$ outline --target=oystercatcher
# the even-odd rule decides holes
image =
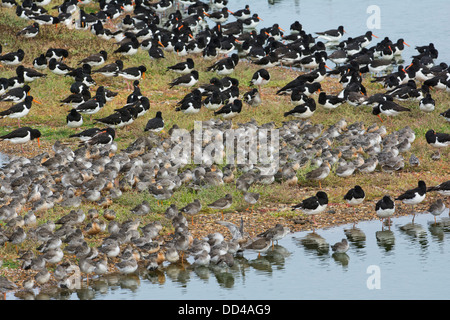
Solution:
[[[24,85],[23,87],[13,88],[7,91],[7,92],[0,96],[0,101],[7,102],[19,103],[24,101],[28,94],[30,90],[31,89],[29,85]]]
[[[139,48],[139,42],[135,36],[132,36],[129,41],[123,44],[117,49],[112,53],[128,56],[129,56],[133,55],[137,53]]]
[[[22,144],[27,142],[31,140],[37,139],[38,143],[38,146],[40,146],[40,141],[41,133],[39,130],[30,128],[31,127],[21,127],[5,135],[1,136],[0,137],[0,141],[4,141],[5,140],[11,142],[9,143],[17,144],[21,144],[22,152],[24,151],[23,148]]]
[[[175,79],[171,82],[169,84],[169,88],[173,88],[175,86],[180,86],[188,88],[193,86],[198,82],[199,76],[199,75],[198,71],[194,70],[188,74],[183,75]]]
[[[438,185],[427,188],[427,192],[431,192],[434,191],[444,196],[450,196],[450,180],[449,180],[438,184]]]
[[[60,21],[58,17],[55,17],[48,14],[43,14],[30,18],[39,24],[40,25],[55,25],[55,29],[56,28]]]
[[[64,63],[63,62],[59,62],[57,59],[53,58],[49,60],[48,65],[49,70],[58,75],[65,75],[74,70],[74,68],[70,67]]]
[[[343,35],[345,31],[343,26],[340,26],[336,29],[332,29],[321,32],[315,32],[318,36],[318,38],[323,39],[327,41],[334,42],[338,41]]]
[[[388,117],[393,116],[397,116],[399,113],[404,112],[409,112],[412,110],[411,109],[401,106],[396,103],[392,101],[387,100],[380,102],[377,106],[373,107],[372,114],[378,116],[383,123],[382,117],[381,119],[380,113],[384,114]]]
[[[328,204],[328,197],[326,193],[322,191],[318,191],[315,196],[312,196],[303,200],[298,204],[291,207],[292,211],[299,210],[303,211],[306,215],[311,215],[315,226],[317,223],[315,220],[315,215],[319,214],[327,208]]]
[[[230,57],[224,58],[218,61],[206,69],[208,71],[214,71],[219,75],[227,75],[231,74],[234,70],[239,61],[239,56],[235,53],[233,53]]]
[[[293,116],[297,118],[304,119],[310,118],[315,112],[316,110],[316,104],[314,100],[315,99],[309,99],[307,102],[299,105],[296,105],[293,109],[289,111],[284,113],[284,117],[291,116]]]
[[[81,127],[83,123],[83,119],[81,114],[75,109],[71,109],[71,110],[66,117],[66,122],[68,127],[73,128],[77,128]]]
[[[337,96],[332,95],[328,95],[324,92],[320,92],[318,99],[318,103],[324,107],[326,109],[331,110],[335,109],[346,101],[346,99],[337,97]]]
[[[39,24],[36,22],[34,22],[34,23],[24,28],[18,32],[17,31],[16,36],[21,36],[27,38],[32,38],[37,36],[39,32]]]
[[[257,13],[254,13],[251,17],[246,19],[242,20],[243,24],[243,27],[247,29],[252,29],[256,28],[256,27],[262,20],[258,15]]]
[[[238,20],[243,20],[247,19],[251,17],[251,12],[248,4],[246,5],[245,5],[244,9],[240,9],[233,12],[232,15]]]
[[[3,117],[16,118],[18,119],[18,125],[19,129],[21,127],[20,122],[20,118],[25,117],[29,112],[31,108],[33,100],[34,102],[38,102],[30,95],[28,95],[23,102],[18,103],[14,105],[6,110],[0,112],[0,119],[5,118]]]
[[[87,64],[91,66],[92,67],[96,67],[102,65],[106,62],[108,55],[106,51],[104,50],[102,50],[98,52],[98,53],[90,55],[87,57],[78,62],[78,64]]]
[[[413,214],[413,221],[414,223],[415,213],[413,210],[414,206],[415,205],[420,203],[425,199],[427,190],[426,184],[423,180],[419,180],[421,181],[418,181],[418,187],[406,191],[396,198],[395,199],[395,200],[399,200],[403,202],[405,204],[411,205]]]
[[[261,86],[265,85],[268,83],[269,83],[271,77],[269,72],[265,69],[262,68],[262,69],[257,70],[253,75],[249,85],[254,85],[258,86],[258,89],[260,93],[261,91]]]
[[[390,196],[386,195],[382,197],[382,199],[377,202],[375,206],[376,215],[381,219],[382,223],[385,218],[388,218],[389,224],[388,224],[390,229],[390,218],[395,212],[395,203],[391,198]]]
[[[0,56],[0,63],[6,65],[10,66],[14,66],[17,65],[23,61],[25,54],[25,53],[22,49],[18,49],[18,50],[13,52],[9,52],[5,54]]]
[[[68,50],[61,48],[49,48],[46,52],[45,56],[48,62],[53,58],[60,62],[61,61],[68,57],[69,53]]]
[[[133,118],[131,112],[130,114],[131,109],[119,109],[118,111],[103,118],[93,120],[96,122],[102,123],[107,126],[111,128],[119,128],[123,127],[132,123],[134,119]]]
[[[350,189],[343,197],[346,201],[349,206],[355,206],[360,204],[364,201],[365,197],[365,193],[361,186],[357,185],[355,187]],[[354,212],[355,218],[356,216],[356,208]]]
[[[98,69],[94,70],[92,70],[92,73],[99,73],[106,77],[115,77],[119,75],[119,72],[123,70],[123,61],[121,60],[117,60],[113,63],[111,63],[104,66]]]
[[[441,113],[440,112],[440,116],[442,116],[446,121],[450,122],[450,109],[449,109],[445,111]]]
[[[434,111],[435,107],[435,100],[432,98],[430,93],[427,93],[425,97],[420,100],[419,107],[420,110],[426,112],[430,112]]]
[[[24,81],[27,82],[31,82],[37,79],[46,77],[47,75],[43,73],[41,73],[35,70],[30,68],[26,68],[22,65],[21,65],[16,68],[16,73],[19,77],[23,77]]]
[[[180,111],[184,113],[185,114],[192,114],[197,113],[200,111],[202,103],[201,96],[201,94],[197,94],[193,96],[182,100],[179,104],[179,106],[175,108],[175,111]]]
[[[426,132],[425,137],[428,144],[435,148],[439,149],[446,148],[450,146],[450,134],[441,132],[436,132],[435,130],[431,129]]]
[[[80,146],[85,145],[89,146],[98,145],[103,145],[110,144],[114,141],[115,137],[115,131],[113,128],[107,127],[109,128],[104,129],[92,136],[89,140],[83,141],[80,144]]]
[[[88,87],[87,86],[83,86],[81,93],[73,93],[68,96],[60,101],[63,105],[70,105],[74,108],[75,108],[79,105],[91,99],[91,94]]]
[[[233,118],[239,114],[241,112],[242,108],[242,100],[236,99],[234,101],[225,105],[221,108],[213,113],[215,114],[213,115],[220,115],[225,119],[229,119]]]
[[[70,135],[69,138],[77,138],[82,141],[85,142],[89,140],[94,136],[103,130],[99,129],[100,128],[90,128],[76,134]]]
[[[148,121],[144,129],[144,131],[159,132],[163,130],[164,128],[164,121],[162,117],[162,113],[161,111],[157,111],[156,116]]]
[[[192,58],[187,58],[186,61],[177,63],[177,64],[167,67],[167,71],[168,70],[181,74],[187,74],[193,71],[195,66],[194,62]]]
[[[89,114],[91,118],[93,113],[94,114],[98,112],[104,106],[106,102],[106,98],[105,97],[104,92],[102,93],[98,93],[98,94],[87,101],[82,103],[75,108],[77,111],[83,114]]]
[[[131,80],[136,81],[136,80],[145,79],[145,73],[148,69],[143,65],[136,67],[132,67],[124,69],[123,70],[118,72],[118,75],[122,77],[127,80]],[[127,90],[131,89],[130,88],[130,85],[128,81],[127,82]]]
[[[212,92],[208,94],[206,98],[204,99],[203,104],[207,109],[212,110],[216,110],[220,108],[220,106],[222,106],[224,102],[223,94],[221,92],[217,91],[212,91]]]
[[[44,54],[41,54],[33,60],[33,66],[34,68],[39,70],[43,70],[47,68],[47,60]]]

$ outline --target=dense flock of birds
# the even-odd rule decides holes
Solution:
[[[242,221],[240,227],[226,221],[223,211],[233,206],[232,194],[219,195],[213,203],[203,204],[197,199],[180,209],[173,202],[164,213],[175,231],[170,239],[161,242],[162,224],[158,221],[142,226],[140,217],[151,212],[151,204],[145,200],[130,211],[133,218],[119,223],[114,211],[108,208],[113,201],[129,190],[148,191],[158,202],[170,199],[176,190],[185,185],[192,191],[233,182],[250,207],[259,201],[259,194],[248,191],[255,184],[285,183],[296,186],[298,170],[312,167],[305,179],[321,182],[331,173],[344,178],[356,173],[369,174],[377,170],[392,172],[421,164],[413,153],[407,162],[405,157],[417,137],[410,126],[388,133],[386,126],[375,123],[368,127],[362,122],[348,124],[345,118],[327,127],[309,121],[316,110],[315,93],[319,93],[317,103],[330,111],[345,103],[372,108],[373,115],[391,117],[411,110],[396,103],[403,100],[416,101],[422,112],[434,112],[435,106],[430,89],[450,91],[450,69],[446,63],[435,64],[439,53],[432,43],[416,48],[418,53],[408,66],[399,65],[396,72],[389,71],[404,48],[405,40],[392,41],[387,37],[371,47],[373,34],[369,31],[360,36],[342,41],[344,27],[316,33],[316,37],[306,32],[298,21],[291,24],[289,35],[276,24],[268,28],[255,29],[261,19],[247,7],[231,12],[225,0],[208,2],[163,0],[155,3],[139,0],[100,1],[97,13],[86,13],[82,8],[92,0],[67,0],[55,7],[58,16],[51,15],[42,7],[50,5],[50,0],[30,1],[1,0],[2,7],[15,8],[17,16],[30,21],[30,25],[17,32],[17,39],[37,37],[45,25],[65,24],[66,30],[81,29],[107,41],[117,41],[118,48],[111,54],[103,50],[79,61],[76,68],[65,64],[71,50],[50,48],[32,61],[33,68],[24,67],[24,50],[4,53],[0,56],[0,64],[6,68],[16,68],[17,77],[0,79],[0,102],[14,103],[0,115],[18,119],[18,128],[0,138],[19,145],[41,137],[40,130],[20,126],[20,119],[28,114],[34,101],[31,88],[33,80],[46,77],[45,70],[74,79],[70,94],[60,102],[73,107],[67,116],[67,126],[79,129],[83,124],[83,115],[93,116],[117,95],[100,84],[92,95],[96,75],[107,77],[123,77],[132,90],[125,105],[107,117],[93,120],[106,128],[92,128],[70,135],[81,142],[75,151],[58,141],[53,146],[53,155],[45,152],[32,158],[13,156],[1,170],[0,193],[0,244],[19,246],[26,240],[38,243],[37,248],[22,253],[18,259],[23,269],[37,271],[35,276],[23,281],[23,288],[46,284],[53,276],[61,287],[68,286],[68,280],[75,268],[87,275],[101,275],[110,271],[109,263],[124,274],[135,272],[140,264],[153,271],[165,262],[182,263],[189,254],[197,265],[232,265],[235,252],[251,250],[261,253],[289,233],[289,228],[278,225],[250,239]],[[172,52],[184,60],[167,68],[167,72],[180,73],[168,87],[182,86],[193,89],[174,107],[188,116],[199,112],[203,107],[214,111],[215,118],[202,122],[203,137],[233,128],[231,119],[239,115],[245,104],[256,109],[264,100],[260,89],[270,81],[270,68],[277,66],[303,69],[302,73],[277,91],[277,95],[289,95],[294,109],[284,113],[286,120],[279,128],[273,122],[260,125],[254,120],[238,124],[236,140],[250,144],[248,133],[263,129],[278,130],[280,147],[274,151],[279,162],[231,164],[219,168],[211,154],[202,153],[202,164],[190,169],[182,159],[172,157],[171,152],[180,142],[156,134],[165,128],[162,112],[158,110],[142,130],[149,134],[138,138],[124,150],[119,150],[114,140],[117,129],[128,125],[150,110],[150,100],[140,92],[139,85],[149,71],[145,65],[126,67],[121,59],[106,63],[110,56],[131,56],[140,50],[148,51],[149,59],[164,59],[164,53]],[[395,200],[413,206],[424,201],[427,192],[438,192],[445,196],[450,195],[450,181],[430,187],[420,180],[417,187],[393,197],[386,195],[376,203],[375,210],[380,219],[390,218],[395,212]],[[222,212],[222,220],[217,222],[230,230],[230,239],[217,232],[203,239],[193,238],[187,224],[205,207]],[[250,91],[239,93],[239,81],[231,76],[240,59],[246,59],[261,67],[249,81]],[[322,190],[291,208],[314,217],[328,207],[328,194]],[[217,73],[208,84],[198,85],[199,74],[190,55],[199,55],[212,62],[206,71]],[[450,146],[450,135],[429,129],[425,141],[438,149]],[[387,92],[369,95],[362,83],[363,73],[372,73],[374,82],[382,83]],[[339,77],[342,91],[335,96],[321,90],[321,81],[332,75]],[[366,194],[361,186],[355,186],[342,197],[349,205],[356,206],[364,201]],[[68,214],[54,221],[45,217],[46,211],[58,206],[73,209]],[[440,198],[427,210],[436,217],[449,210]],[[336,253],[348,251],[348,243],[344,241],[331,246]],[[104,234],[99,245],[89,247],[89,237]],[[1,277],[2,292],[11,289],[16,285]],[[215,144],[211,138],[198,144],[205,150]],[[96,206],[87,212],[77,208],[84,203]],[[66,262],[64,258],[69,255],[76,256],[77,264]],[[326,60],[334,62],[336,67],[327,72]],[[450,122],[450,110],[439,114]],[[190,136],[193,142],[196,138],[192,130]],[[174,124],[169,133],[178,128]]]

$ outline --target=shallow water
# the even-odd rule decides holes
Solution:
[[[313,232],[301,232],[290,234],[258,258],[257,253],[247,251],[235,259],[235,264],[232,268],[218,267],[210,267],[194,268],[188,264],[164,264],[160,271],[145,271],[129,276],[113,275],[90,280],[88,287],[84,281],[81,289],[73,291],[62,291],[42,292],[33,298],[50,299],[81,299],[108,300],[113,299],[140,300],[226,300],[260,299],[266,300],[329,299],[448,299],[450,292],[447,273],[450,257],[448,250],[450,243],[450,221],[448,217],[438,218],[438,222],[435,226],[433,218],[430,214],[419,214],[412,225],[412,216],[393,218],[391,228],[381,226],[381,221],[369,221],[361,222],[356,225],[344,225]],[[346,254],[335,254],[329,247],[343,238],[349,238],[350,247]],[[10,293],[8,299],[18,299]]]
[[[301,23],[305,31],[315,36],[314,32],[336,29],[339,25],[343,25],[346,32],[341,40],[361,35],[370,29],[379,39],[374,38],[370,46],[375,44],[387,36],[393,41],[402,38],[410,45],[403,50],[402,57],[407,63],[411,63],[411,56],[417,54],[415,46],[427,45],[432,41],[439,52],[436,63],[443,62],[450,63],[450,44],[448,40],[450,29],[448,22],[448,12],[450,12],[450,1],[442,0],[420,1],[421,0],[399,1],[379,0],[375,1],[361,0],[348,0],[344,1],[328,0],[307,1],[295,0],[250,0],[244,1],[230,0],[228,6],[231,11],[244,8],[245,4],[249,4],[252,13],[257,13],[263,19],[256,28],[270,27],[276,22],[288,35],[290,26],[296,19]],[[374,11],[367,12],[368,8],[373,5],[379,6],[379,19],[373,20]],[[372,22],[380,21],[378,26],[368,29],[368,20],[370,28]],[[234,21],[234,18],[228,20]]]

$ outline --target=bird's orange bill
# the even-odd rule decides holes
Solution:
[[[284,32],[285,30],[280,27],[278,27],[279,30]]]
[[[410,45],[403,41],[403,43],[409,47],[410,47]]]
[[[376,38],[378,38],[378,36],[377,36],[372,33],[372,36]]]
[[[257,18],[262,21],[264,20],[262,19],[258,16]]]
[[[232,11],[228,10],[227,10],[229,13],[234,14]]]
[[[405,70],[408,70],[413,64],[412,62],[410,65],[405,68]]]
[[[34,99],[31,100],[34,102],[39,104],[43,104],[42,103]]]
[[[142,78],[145,79],[145,71],[142,75]]]
[[[162,42],[158,40],[158,44],[162,46],[162,47],[166,47],[162,44]]]
[[[326,64],[325,67],[331,70],[333,69],[328,66]]]
[[[38,144],[38,147],[40,147],[40,138],[38,136],[37,140]]]

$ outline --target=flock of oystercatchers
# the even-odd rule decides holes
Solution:
[[[31,25],[17,32],[17,37],[34,38],[42,32],[41,26],[64,24],[69,28],[83,29],[106,41],[116,41],[119,47],[110,54],[103,50],[88,56],[78,62],[79,67],[71,67],[64,62],[70,51],[60,48],[51,48],[34,59],[30,69],[22,65],[26,53],[21,49],[0,55],[0,65],[16,68],[17,77],[0,79],[0,102],[13,102],[12,106],[0,113],[0,117],[18,118],[18,128],[0,138],[15,144],[22,144],[41,137],[40,130],[20,126],[20,119],[28,115],[33,100],[29,83],[46,76],[45,70],[74,79],[70,95],[60,101],[73,107],[67,117],[67,127],[80,128],[83,124],[83,115],[94,115],[118,94],[100,85],[92,95],[90,90],[96,83],[91,76],[98,74],[108,77],[121,76],[133,90],[124,106],[109,116],[93,120],[107,128],[91,128],[69,136],[81,140],[77,154],[87,156],[87,161],[80,160],[78,166],[90,167],[99,156],[110,158],[101,148],[114,153],[116,130],[131,123],[150,109],[150,100],[140,92],[139,85],[149,71],[145,65],[126,68],[120,58],[106,65],[109,56],[131,56],[142,50],[148,51],[149,59],[164,59],[164,52],[172,52],[180,58],[196,53],[212,63],[205,71],[217,73],[210,83],[194,89],[178,102],[175,110],[188,114],[198,113],[203,106],[226,120],[236,117],[243,109],[243,102],[256,109],[263,101],[262,87],[270,82],[269,68],[279,66],[304,70],[299,76],[277,90],[276,95],[289,95],[294,108],[284,113],[284,117],[294,117],[279,128],[287,147],[280,151],[285,157],[278,172],[260,174],[263,166],[256,168],[239,167],[243,174],[235,182],[250,206],[258,202],[259,194],[247,192],[252,183],[296,182],[296,170],[309,161],[318,167],[306,174],[306,179],[321,181],[327,177],[335,163],[337,176],[346,177],[356,172],[373,172],[379,164],[383,171],[392,172],[404,167],[404,160],[399,154],[408,150],[416,135],[408,127],[388,135],[384,126],[366,128],[358,123],[349,125],[343,120],[326,129],[308,121],[316,111],[315,93],[319,93],[317,103],[331,112],[345,103],[356,106],[371,106],[373,115],[391,117],[411,110],[396,103],[405,100],[416,102],[422,112],[434,112],[435,104],[430,89],[450,91],[450,68],[445,63],[435,64],[439,53],[432,43],[416,48],[418,53],[407,67],[399,66],[396,72],[387,72],[406,45],[405,40],[392,41],[387,37],[370,48],[374,35],[369,31],[360,36],[341,41],[345,32],[343,27],[316,33],[317,37],[307,34],[298,20],[290,25],[290,34],[285,34],[277,23],[268,28],[255,29],[261,19],[247,7],[233,12],[228,9],[226,0],[213,0],[209,3],[185,0],[165,0],[155,3],[139,0],[99,1],[100,11],[89,14],[82,9],[90,0],[68,0],[53,8],[59,12],[57,17],[51,15],[42,7],[50,4],[50,0],[36,1],[26,0],[20,5],[13,0],[1,0],[4,7],[16,8],[16,16],[31,21]],[[122,261],[114,264],[120,272],[127,273],[136,271],[135,249],[117,250],[118,244],[132,244],[147,252],[149,270],[163,261],[179,261],[194,242],[182,214],[192,217],[202,209],[202,204],[196,200],[179,210],[171,205],[166,212],[177,232],[172,242],[165,247],[165,257],[147,232],[158,234],[161,229],[155,224],[149,225],[144,237],[135,243],[130,240],[140,221],[108,226],[118,228],[121,239],[114,231],[97,250],[110,258],[122,255]],[[114,159],[101,164],[118,175],[120,169],[134,189],[147,190],[159,201],[169,199],[181,181],[188,181],[193,189],[234,180],[233,174],[237,168],[227,167],[222,171],[210,166],[187,177],[162,166],[155,169],[157,184],[145,180],[140,173],[149,169],[142,163],[130,161],[129,155],[143,146],[151,142],[137,139],[121,163],[119,153]],[[101,194],[116,189],[106,184],[116,181],[117,175],[108,176],[96,172],[89,178],[68,171],[61,175],[61,183],[68,188],[61,200],[68,206],[76,206],[82,201],[107,202]],[[418,187],[407,191],[393,199],[388,194],[376,203],[375,210],[380,219],[390,218],[395,212],[395,200],[413,206],[424,201],[427,192],[438,192],[445,196],[450,195],[449,181],[428,188],[424,181],[418,181]],[[94,212],[92,219],[70,251],[80,257],[80,268],[87,274],[104,272],[104,260],[93,260],[98,256],[85,248],[84,235],[96,234],[105,229]],[[250,241],[244,241],[243,228],[221,221],[230,231],[242,250],[263,252],[289,232],[288,228],[278,225]],[[199,76],[192,59],[188,57],[166,69],[180,75],[168,84],[170,89],[177,86],[191,88],[198,84]],[[241,58],[261,67],[247,83],[253,88],[241,96],[237,79],[231,77]],[[328,195],[321,189],[317,194],[292,207],[314,217],[327,209]],[[55,169],[75,161],[72,152],[54,145],[57,155],[41,164],[48,169]],[[213,257],[203,250],[195,252],[197,264],[207,264],[213,261],[231,263],[229,253],[240,249],[231,249]],[[430,129],[425,136],[427,143],[439,149],[450,146],[450,135]],[[322,91],[321,83],[327,76],[338,76],[342,89],[336,96]],[[364,73],[373,73],[373,81],[384,85],[386,92],[369,95],[362,82]],[[343,198],[349,205],[357,206],[365,200],[365,191],[356,185]],[[6,232],[4,242],[17,245],[24,241],[26,234],[21,226],[15,226],[12,233]],[[156,116],[147,122],[144,131],[157,132],[164,130],[165,126],[161,111],[157,111]],[[75,227],[84,221],[85,213],[73,210],[67,218],[69,223],[58,221],[62,226]],[[206,207],[223,212],[232,205],[232,196],[228,194]],[[438,200],[427,210],[436,217],[447,210],[444,201]],[[211,128],[228,129],[229,123],[218,118],[207,122]],[[44,210],[59,202],[31,201],[36,211]],[[45,259],[53,263],[61,258],[57,244]],[[149,212],[148,203],[143,203],[131,211],[139,216]],[[4,204],[1,217],[9,221],[13,217],[6,211],[13,206]],[[48,236],[39,238],[47,244],[57,231],[50,227]],[[345,252],[348,248],[345,242],[332,247],[336,252]],[[333,150],[329,147],[337,140],[349,143]],[[223,240],[209,239],[212,245],[223,245]],[[243,128],[259,127],[251,120]],[[76,195],[71,187],[82,189],[82,196]],[[450,122],[449,110],[440,114]],[[326,63],[328,59],[337,66],[332,70]],[[366,159],[361,157],[362,152],[371,155]],[[411,156],[410,166],[418,162]],[[214,23],[214,28],[207,25],[208,19]],[[183,10],[175,10],[175,5],[183,6]],[[15,184],[5,191],[19,186],[15,179]],[[9,170],[5,175],[12,183]],[[162,144],[152,138],[151,144]],[[20,206],[13,200],[14,210]],[[229,17],[234,17],[236,21],[228,22]],[[149,154],[147,160],[157,156]],[[28,200],[32,193],[27,189]]]

